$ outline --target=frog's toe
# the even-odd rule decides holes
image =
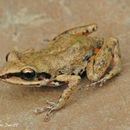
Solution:
[[[88,85],[88,87],[91,86],[97,86],[95,85],[103,86],[103,84],[107,81],[105,80],[107,79],[103,78],[98,81],[92,83]]]
[[[53,111],[57,110],[57,103],[53,102],[47,101],[48,104],[50,104],[50,106],[42,107],[44,108],[39,108],[34,111],[35,114],[39,114],[48,110],[48,112],[46,114],[44,118],[44,121],[49,121],[50,118]]]
[[[49,110],[46,114],[44,118],[44,121],[49,121],[50,117],[52,116],[52,112],[56,111],[58,108],[58,104],[53,102],[48,101],[46,102],[50,104],[51,105],[46,108]]]
[[[49,121],[49,120],[51,116],[52,112],[56,110],[54,106],[51,106],[51,107],[47,113],[46,114],[44,118],[44,121]]]
[[[34,112],[35,114],[39,114],[51,108],[50,106],[46,106],[48,107],[39,108],[35,109]]]
[[[47,100],[47,102],[46,100],[47,104],[52,105],[57,105],[55,104],[57,103],[53,102]]]
[[[106,79],[101,79],[99,82],[99,86],[103,86],[103,85],[106,81]]]
[[[83,86],[80,88],[78,89],[81,90],[85,88],[89,89],[87,88],[89,87],[93,87],[97,85],[102,86],[103,86],[103,84],[107,81],[105,80],[107,79],[104,78],[100,79],[100,80],[89,84],[85,86]]]

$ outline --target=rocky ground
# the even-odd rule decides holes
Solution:
[[[130,1],[128,0],[78,0],[33,0],[0,0],[0,68],[5,62],[5,55],[10,51],[16,49],[20,51],[33,47],[37,50],[44,47],[48,44],[44,39],[51,39],[58,34],[65,30],[76,26],[93,23],[97,23],[99,26],[99,30],[92,35],[101,36],[107,39],[111,36],[115,36],[119,39],[122,57],[122,73],[109,81],[102,87],[94,87],[80,91],[76,90],[64,108],[55,114],[49,122],[43,122],[44,113],[39,115],[34,115],[32,111],[36,108],[41,107],[46,105],[46,100],[56,101],[65,88],[29,88],[16,86],[0,82],[0,129],[24,130],[22,129],[31,130],[86,130],[129,130],[130,128],[130,107],[130,42]],[[85,85],[87,81],[83,80],[81,86]]]

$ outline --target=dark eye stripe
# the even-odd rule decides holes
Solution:
[[[13,73],[8,73],[8,74],[0,76],[0,78],[5,79],[7,79],[14,76],[16,77],[20,77],[21,73],[15,73],[11,74]]]
[[[16,73],[12,73],[14,74],[10,73],[6,74],[7,75],[0,76],[1,79],[7,79],[13,77],[18,77],[22,78],[22,73],[20,72]],[[47,78],[45,79],[50,79],[51,77],[51,75],[45,72],[43,72],[35,74],[37,75],[36,78],[39,78],[40,76],[41,80]]]
[[[43,77],[49,79],[51,78],[51,75],[45,72],[40,72],[42,73],[37,73],[37,77]]]

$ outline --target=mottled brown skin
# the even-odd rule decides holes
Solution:
[[[68,84],[68,87],[64,91],[62,95],[57,103],[49,102],[50,106],[38,109],[34,112],[38,113],[42,113],[41,112],[49,109],[49,110],[45,117],[45,120],[48,120],[51,112],[61,109],[65,104],[68,99],[77,86],[81,78],[81,76],[86,70],[87,78],[94,82],[88,86],[94,85],[98,83],[102,85],[106,80],[110,79],[121,71],[121,65],[120,56],[119,43],[117,39],[112,37],[104,43],[103,38],[91,37],[87,37],[87,35],[97,30],[97,24],[90,24],[92,25],[87,25],[79,27],[73,28],[62,33],[56,37],[49,43],[47,47],[37,52],[34,51],[34,49],[29,49],[23,52],[19,52],[15,51],[12,52],[7,55],[7,62],[1,70],[0,73],[0,78],[4,81],[15,84],[20,84],[28,86],[45,86],[54,87],[59,86],[63,84]],[[108,74],[105,74],[106,70],[111,66],[112,68]]]

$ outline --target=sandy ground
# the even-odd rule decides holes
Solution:
[[[109,81],[102,87],[94,87],[80,91],[76,90],[64,108],[55,114],[49,122],[43,122],[44,113],[39,115],[34,115],[32,111],[36,108],[41,107],[46,105],[46,100],[56,101],[65,88],[33,88],[21,87],[0,82],[0,129],[19,130],[27,129],[28,130],[130,130],[130,60],[130,0],[80,0],[36,0],[0,0],[0,68],[5,62],[5,55],[10,51],[16,49],[20,51],[33,47],[37,50],[46,46],[48,43],[43,40],[47,39],[51,39],[58,34],[65,30],[76,26],[93,23],[97,23],[99,26],[99,30],[94,35],[103,37],[107,39],[111,36],[115,36],[119,39],[122,57],[122,73]],[[86,84],[85,79],[81,83],[82,86]]]

